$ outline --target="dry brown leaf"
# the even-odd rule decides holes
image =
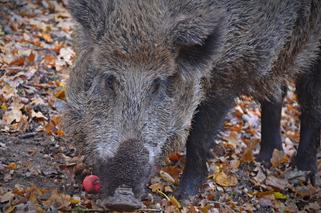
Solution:
[[[56,131],[56,136],[61,137],[63,137],[65,134],[63,130],[59,129]]]
[[[244,152],[242,156],[241,157],[241,162],[248,163],[253,162],[254,160],[253,149],[249,148],[247,148]]]
[[[11,87],[10,85],[6,83],[2,88],[0,91],[0,94],[2,94],[4,98],[4,99],[8,100],[10,98],[15,95],[16,91],[15,88]]]
[[[25,62],[25,58],[24,57],[20,57],[16,59],[11,62],[10,63],[9,65],[19,66],[23,66]]]
[[[313,185],[308,185],[306,186],[300,186],[291,188],[296,194],[302,198],[309,198],[313,196],[321,190],[317,188],[312,186]]]
[[[232,169],[238,169],[240,165],[240,160],[236,159],[230,161],[230,165]]]
[[[20,122],[22,118],[23,115],[21,109],[22,109],[24,105],[17,99],[15,99],[11,106],[11,109],[8,111],[6,111],[3,117],[3,120],[7,123],[5,124],[10,124],[14,122]]]
[[[288,159],[285,154],[281,151],[276,149],[274,149],[271,160],[272,166],[275,168],[279,167],[281,164],[286,163],[287,163]]]
[[[65,92],[64,88],[59,89],[55,94],[54,94],[56,98],[63,100],[65,100],[66,96],[65,97]]]
[[[46,55],[43,60],[43,64],[44,62],[47,66],[51,67],[55,65],[56,61],[56,57],[52,55]]]
[[[178,161],[182,159],[182,155],[180,155],[180,154],[176,152],[177,153],[172,153],[168,155],[169,160],[174,161]]]
[[[27,58],[30,63],[34,62],[35,58],[35,55],[32,51],[29,56]]]
[[[0,203],[8,202],[12,200],[15,196],[12,192],[8,191],[10,192],[5,193],[4,195],[0,196]]]
[[[220,172],[214,176],[216,177],[214,178],[216,183],[221,186],[225,187],[236,186],[238,182],[237,177],[233,174],[228,175],[223,172]]]
[[[164,191],[164,185],[161,183],[155,183],[149,186],[149,187],[152,191],[153,192]]]
[[[53,41],[53,40],[50,34],[44,33],[40,35],[47,43],[52,43]]]
[[[285,189],[288,183],[288,181],[284,179],[278,178],[274,176],[268,176],[265,182],[267,186],[268,185],[278,189],[283,190]]]
[[[12,170],[16,170],[17,168],[17,167],[16,163],[12,162],[14,163],[9,163],[6,167],[7,169]]]
[[[175,182],[177,183],[179,181],[179,177],[182,172],[182,170],[178,167],[173,166],[169,166],[167,167],[163,167],[162,170],[163,171],[167,173],[173,178],[174,178]]]
[[[262,182],[266,179],[266,175],[263,173],[262,169],[259,168],[259,170],[257,174],[254,178],[255,181],[259,184],[264,183]]]

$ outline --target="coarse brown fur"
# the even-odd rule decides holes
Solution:
[[[210,147],[206,144],[212,143],[220,122],[236,97],[241,94],[249,94],[261,100],[269,100],[281,95],[281,86],[287,81],[310,71],[311,65],[317,60],[320,49],[321,31],[321,0],[278,0],[274,1],[258,0],[243,1],[239,0],[153,0],[149,1],[137,0],[97,0],[93,1],[70,0],[71,13],[78,23],[76,30],[76,49],[78,57],[74,68],[70,75],[67,94],[68,102],[65,119],[66,131],[74,140],[83,145],[88,159],[94,163],[98,163],[100,175],[104,177],[104,191],[107,196],[111,196],[117,187],[123,184],[133,189],[138,199],[143,192],[144,184],[148,181],[152,168],[163,152],[183,144],[187,141],[187,160],[198,162],[198,158]],[[187,185],[199,185],[197,174],[189,175],[189,162],[182,178],[183,193]],[[133,166],[138,171],[128,179]],[[109,167],[122,168],[122,173]],[[194,188],[185,193],[190,194],[195,192]],[[203,166],[204,160],[200,159]],[[193,123],[192,119],[196,113]]]

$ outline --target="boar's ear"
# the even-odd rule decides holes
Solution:
[[[171,31],[172,40],[176,49],[177,55],[177,63],[182,66],[184,66],[184,70],[190,69],[190,71],[201,70],[204,66],[208,66],[213,60],[215,56],[220,50],[221,44],[223,40],[225,29],[223,12],[220,10],[207,5],[209,7],[192,9],[184,14],[176,17],[176,22]]]
[[[96,38],[96,39],[102,36],[104,33],[106,25],[106,21],[109,13],[113,10],[113,0],[69,0],[68,6],[72,15],[77,22],[83,27],[85,31]]]

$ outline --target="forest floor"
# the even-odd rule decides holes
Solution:
[[[86,175],[90,174],[91,169],[85,162],[77,145],[69,143],[64,138],[64,132],[61,126],[61,119],[65,98],[65,83],[76,55],[72,48],[72,39],[73,23],[66,7],[66,0],[0,0],[0,173],[0,212],[109,212],[99,205],[100,196],[86,193],[82,188],[81,182]],[[184,162],[184,153],[174,153],[168,156],[148,186],[149,196],[144,202],[145,206],[140,212],[298,212],[321,212],[321,151],[318,156],[318,172],[315,187],[305,180],[305,173],[292,169],[291,162],[297,150],[299,138],[299,109],[293,87],[291,85],[282,112],[282,131],[284,152],[275,151],[272,160],[272,167],[268,169],[255,161],[255,156],[258,152],[260,139],[260,113],[259,104],[249,97],[243,96],[237,99],[235,108],[229,113],[217,144],[213,151],[213,158],[208,161],[209,176],[200,193],[192,202],[184,205],[175,199],[173,193],[178,185]]]

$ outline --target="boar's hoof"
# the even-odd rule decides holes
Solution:
[[[308,171],[306,176],[306,180],[307,182],[310,181],[312,185],[314,185],[315,187],[316,181],[316,174],[318,170],[317,169],[317,161],[316,157],[303,157],[298,155],[296,158],[295,158],[293,167],[296,166],[298,170],[304,171]]]
[[[272,166],[271,159],[272,155],[264,153],[265,152],[260,152],[256,157],[256,161],[261,163],[265,168],[270,168]]]
[[[104,206],[111,210],[122,211],[128,212],[136,210],[142,207],[142,203],[136,199],[133,193],[131,188],[121,187],[120,187],[116,189],[114,194],[112,197],[108,197],[104,202]]]

